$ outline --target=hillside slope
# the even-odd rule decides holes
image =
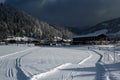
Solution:
[[[97,31],[104,29],[108,30],[107,34],[116,33],[118,33],[120,30],[120,18],[116,18],[114,19],[109,20],[105,21],[104,21],[96,25],[91,27],[92,28],[86,29],[86,31],[82,33],[89,33]]]
[[[31,37],[45,39],[43,38],[48,38],[52,39],[55,36],[63,37],[64,35],[68,37],[67,38],[71,37],[72,36],[72,32],[68,31],[68,30],[60,30],[56,28],[55,28],[47,23],[40,21],[37,19],[33,17],[22,11],[12,7],[6,4],[2,4],[1,2],[0,7],[0,39],[6,38],[8,36],[26,36]],[[66,33],[65,31],[66,31],[68,32]],[[60,28],[63,29],[65,28]]]

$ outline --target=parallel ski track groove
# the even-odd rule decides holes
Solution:
[[[22,70],[21,63],[22,57],[23,57],[31,53],[30,51],[32,51],[30,50],[35,48],[28,48],[28,49],[21,51],[9,54],[8,55],[0,56],[0,68],[5,70],[4,71],[3,73],[7,80],[7,78],[10,78],[11,80],[15,80],[14,79],[15,78],[18,80],[28,80],[28,78],[24,72]],[[13,58],[9,60],[9,57]],[[20,55],[17,55],[18,54]]]

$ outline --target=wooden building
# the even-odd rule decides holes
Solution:
[[[84,36],[74,37],[72,43],[73,45],[86,44],[107,44],[107,36],[103,34],[99,35],[93,36]]]

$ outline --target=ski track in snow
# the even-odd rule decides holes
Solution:
[[[35,48],[28,48],[28,49],[20,51],[6,55],[2,56],[0,56],[0,80],[28,80],[29,79],[24,73],[21,67],[20,60],[21,62],[22,57],[26,56],[26,55],[30,54],[30,51]]]
[[[30,80],[43,80],[41,79],[52,74],[54,74],[60,71],[61,70],[67,69],[69,66],[78,65],[76,66],[81,65],[92,58],[93,56],[93,54],[89,52],[88,51],[89,56],[88,57],[84,59],[80,62],[78,64],[74,64],[70,63],[63,64],[47,72],[41,73],[33,76]],[[68,75],[68,80],[69,78],[70,77],[73,75],[73,72],[69,72],[71,73]],[[63,80],[67,80],[67,79],[60,79]],[[73,77],[72,78],[73,80]]]
[[[119,65],[115,66],[116,64],[119,64],[119,60],[117,60],[117,55],[116,55],[116,62],[114,62],[114,59],[113,56],[114,56],[114,51],[113,51],[112,52],[110,51],[110,52],[108,51],[107,53],[105,50],[95,50],[97,53],[101,53],[101,55],[103,55],[103,58],[100,63],[99,63],[102,67],[101,69],[103,68],[104,71],[102,72],[103,74],[102,75],[103,75],[103,79],[102,80],[119,80],[120,77],[118,77],[120,75],[120,72],[119,71],[120,69],[119,69]],[[108,54],[111,57],[108,59]],[[115,69],[117,69],[118,68],[117,72]],[[106,53],[106,55],[104,53]],[[114,75],[114,73],[116,74]],[[110,65],[112,65],[110,66]],[[107,56],[107,57],[106,57]],[[118,56],[119,57],[119,56]],[[118,61],[118,62],[117,61]],[[114,67],[113,67],[114,66]],[[112,69],[113,68],[113,69]],[[114,69],[114,70],[113,69]],[[100,70],[99,70],[100,71]],[[99,78],[99,77],[98,78]],[[98,79],[97,79],[98,80]],[[100,80],[101,80],[101,79]]]
[[[31,49],[33,48],[31,48],[21,51],[16,51],[18,52],[7,54],[9,55],[0,56],[0,59],[4,58],[15,55],[21,53],[22,53]]]
[[[30,80],[79,80],[79,79],[82,79],[82,80],[88,80],[88,78],[91,80],[110,80],[110,75],[108,69],[104,66],[104,63],[101,62],[103,57],[102,54],[96,51],[93,50],[92,51],[90,51],[88,53],[89,54],[89,57],[86,58],[83,60],[80,63],[77,64],[67,63],[66,64],[63,64],[61,66],[59,66],[47,72],[42,73],[35,75]],[[86,68],[87,63],[89,64],[89,62],[93,61],[92,66],[89,66],[92,67],[93,65],[96,65],[96,66],[94,66],[95,67],[95,72],[88,74],[89,72],[87,73],[87,72],[81,72],[81,71],[79,71],[79,67],[82,66],[83,70],[84,71],[84,68]],[[87,77],[86,78],[85,77],[83,78],[82,75],[87,75],[87,74],[90,76],[91,75],[92,76],[93,75],[92,79],[91,77],[90,78],[89,77]],[[78,74],[81,74],[77,76],[80,76],[81,75],[81,77],[80,78],[77,78],[75,77]],[[63,70],[71,70],[69,72],[67,72]],[[113,59],[112,55],[110,55],[112,61]],[[72,71],[73,68],[74,70],[78,70],[78,72],[75,71]],[[57,76],[56,74],[58,74],[58,77],[54,77],[54,76]],[[96,59],[93,58],[97,57]],[[59,76],[62,76],[62,77],[59,77]],[[98,58],[97,56],[99,56]],[[97,56],[94,55],[97,55]],[[52,78],[51,78],[52,75]]]
[[[96,74],[97,72],[96,76],[96,80],[110,80],[110,79],[109,75],[110,77],[108,69],[105,67],[103,62],[102,61],[102,60],[104,56],[99,52],[95,50],[91,50],[94,52],[98,54],[99,56],[100,54],[100,58],[96,64],[96,69],[97,67]],[[113,58],[112,55],[111,58]]]
[[[84,59],[81,57],[79,58],[83,59],[79,62],[77,63],[71,63],[73,62],[63,64],[55,68],[51,69],[42,73],[41,74],[39,70],[41,70],[40,69],[33,66],[29,66],[29,68],[30,68],[39,72],[39,73],[35,74],[31,70],[27,69],[24,65],[23,67],[21,63],[25,59],[26,59],[26,56],[30,57],[31,58],[30,56],[34,55],[34,53],[40,53],[35,51],[36,48],[41,54],[41,50],[37,47],[33,47],[25,50],[20,51],[6,55],[2,56],[0,56],[0,80],[81,80],[79,79],[84,80],[110,80],[110,73],[108,69],[105,65],[103,61],[102,63],[103,55],[104,55],[103,52],[96,50],[87,50],[89,49],[85,48],[87,54],[89,54],[89,56],[88,57]],[[51,51],[49,55],[50,59],[52,59],[54,61],[55,54],[52,51],[55,49],[51,50],[50,48]],[[113,60],[114,62],[113,55],[109,54],[112,62]],[[28,56],[29,55],[27,54],[32,54],[30,55]],[[40,55],[38,54],[35,56]],[[57,62],[58,61],[54,62],[57,63]],[[43,49],[46,50],[48,49]],[[80,51],[82,50],[77,50]],[[49,58],[48,61],[49,63]],[[63,54],[62,56],[64,56]],[[62,59],[61,57],[60,59]],[[42,61],[41,63],[43,63]]]
[[[92,58],[93,54],[92,56],[92,53],[87,53],[91,55],[79,63],[79,65],[83,64],[84,63],[91,58]]]

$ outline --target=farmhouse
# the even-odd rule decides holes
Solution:
[[[107,36],[105,34],[102,34],[98,35],[92,35],[82,36],[74,37],[72,43],[73,45],[86,44],[107,44]]]

